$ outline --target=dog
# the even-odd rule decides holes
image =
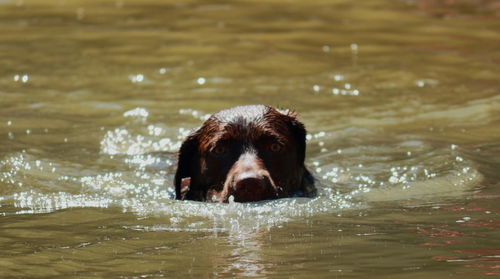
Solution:
[[[306,131],[304,126],[297,118],[296,113],[289,111],[282,111],[269,106],[261,105],[250,105],[230,108],[218,112],[205,121],[200,128],[191,133],[181,145],[179,152],[174,184],[175,184],[176,199],[223,203],[232,200],[236,202],[253,202],[290,197],[314,197],[316,193],[313,177],[304,165],[306,146]]]

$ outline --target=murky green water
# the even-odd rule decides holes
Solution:
[[[375,1],[217,1],[46,1],[1,1],[0,13],[0,277],[5,278],[159,278],[241,277],[276,278],[473,278],[500,274],[500,66],[499,1]],[[230,106],[260,103],[296,109],[309,131],[307,163],[321,182],[319,198],[313,199],[290,199],[254,204],[210,204],[174,201],[172,185],[176,151],[183,137],[213,112]]]

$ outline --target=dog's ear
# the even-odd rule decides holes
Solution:
[[[192,183],[196,176],[198,176],[199,168],[198,164],[199,160],[199,148],[198,150],[199,143],[198,134],[199,133],[195,132],[190,135],[187,138],[182,144],[179,151],[178,156],[177,168],[174,181],[177,200],[184,200],[192,187]]]
[[[305,168],[304,167],[305,171],[301,185],[302,190],[305,197],[309,197],[311,198],[316,197],[317,194],[317,190],[315,186],[315,179],[311,173]]]
[[[304,124],[300,122],[297,118],[297,114],[292,111],[288,111],[286,115],[288,118],[288,125],[294,139],[297,145],[298,161],[300,165],[304,165],[306,146],[306,135],[307,133]]]
[[[300,184],[301,196],[310,197],[315,197],[317,193],[315,185],[315,180],[313,176],[305,166],[304,162],[305,160],[306,143],[306,139],[307,133],[304,124],[297,119],[297,113],[289,111],[286,115],[289,119],[288,125],[291,132],[297,145],[298,163],[302,167],[303,171],[301,180]]]

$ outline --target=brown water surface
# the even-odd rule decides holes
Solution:
[[[279,278],[477,278],[500,274],[500,25],[499,1],[376,0],[370,1],[325,0],[309,1],[240,1],[80,0],[0,0],[0,278],[185,278],[238,277]],[[319,180],[319,196],[314,199],[292,199],[250,204],[211,204],[175,201],[172,186],[176,151],[189,130],[198,126],[209,114],[231,106],[259,103],[295,109],[308,129],[307,164]]]

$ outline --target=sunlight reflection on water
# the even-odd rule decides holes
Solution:
[[[343,211],[368,207],[370,202],[426,198],[441,195],[459,195],[477,185],[483,179],[472,163],[460,156],[460,148],[456,145],[446,148],[436,148],[422,141],[415,140],[396,142],[391,145],[376,145],[364,144],[346,147],[310,159],[318,178],[319,196],[313,199],[295,198],[244,204],[237,203],[217,204],[173,200],[175,195],[171,185],[172,173],[166,170],[175,166],[175,151],[190,130],[178,129],[177,135],[172,136],[173,129],[148,122],[149,112],[143,108],[137,108],[123,113],[124,119],[133,119],[123,127],[108,131],[103,136],[101,142],[101,156],[111,156],[118,166],[123,164],[124,170],[108,172],[91,172],[87,175],[79,176],[64,174],[64,169],[72,169],[77,174],[79,166],[45,159],[25,151],[7,157],[0,161],[0,181],[13,186],[4,192],[4,199],[13,201],[20,213],[48,212],[73,207],[103,207],[120,206],[122,210],[144,215],[164,216],[170,220],[170,224],[159,228],[131,228],[149,230],[194,231],[231,232],[252,231],[271,228],[293,219],[327,213],[340,215]],[[327,132],[322,131],[306,136],[310,144],[319,143],[319,147],[332,144]],[[26,186],[31,181],[58,181],[64,184],[59,188]],[[187,115],[199,120],[206,119],[207,115],[193,110],[180,110],[179,115]],[[349,128],[342,133],[346,138],[355,130]],[[202,218],[205,221],[191,222],[191,218]]]

